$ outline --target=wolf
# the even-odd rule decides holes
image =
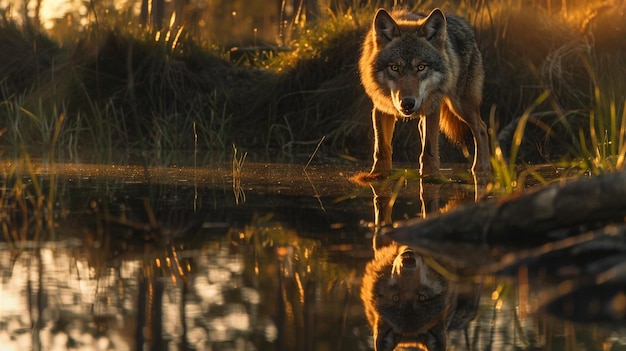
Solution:
[[[374,162],[368,177],[376,179],[388,176],[392,168],[392,138],[396,121],[419,118],[418,127],[422,144],[422,151],[419,159],[421,175],[438,175],[440,166],[439,147],[439,134],[440,130],[452,141],[461,145],[465,154],[469,154],[466,143],[470,131],[474,146],[472,171],[488,171],[490,167],[487,127],[480,115],[484,75],[482,60],[473,31],[465,20],[455,14],[445,14],[439,9],[434,9],[429,14],[400,11],[390,13],[380,8],[374,17],[372,27],[364,39],[359,64],[361,82],[374,105],[372,115],[374,134]]]
[[[423,257],[408,246],[392,241],[391,243],[375,249],[375,258],[366,265],[361,290],[361,298],[365,309],[365,313],[373,332],[375,351],[390,351],[399,347],[406,349],[435,351],[446,350],[448,330],[464,329],[476,315],[479,304],[481,284],[475,283],[463,285],[450,281],[426,264]]]

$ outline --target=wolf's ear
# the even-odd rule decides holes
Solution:
[[[381,319],[376,326],[376,330],[374,332],[374,343],[375,351],[393,351],[399,342],[399,335],[394,333],[393,329],[388,323]]]
[[[446,29],[446,19],[444,14],[440,9],[436,8],[429,14],[424,23],[422,27],[422,32],[425,36],[427,40],[431,42],[434,46],[439,47],[443,47],[443,45],[447,36]]]
[[[434,326],[429,330],[426,345],[427,343],[427,350],[447,350],[447,327],[443,325],[443,322],[441,322]]]
[[[400,36],[400,29],[395,21],[387,11],[383,9],[379,9],[374,18],[373,25],[373,30],[374,38],[377,43],[384,44],[390,41],[395,37]]]

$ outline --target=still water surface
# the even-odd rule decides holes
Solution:
[[[339,161],[324,164],[286,163],[244,162],[240,167],[230,162],[161,167],[68,162],[51,165],[34,161],[4,161],[2,213],[3,237],[0,241],[0,350],[374,350],[373,338],[359,293],[367,264],[372,261],[375,224],[433,215],[485,195],[457,165],[443,172],[454,181],[444,184],[421,184],[412,172],[402,172],[384,185],[373,187],[356,184],[349,178],[368,166]],[[541,311],[545,296],[559,289],[555,282],[528,279],[528,275],[500,275],[471,277],[469,293],[476,301],[460,331],[449,330],[448,350],[625,350],[624,316],[610,319],[611,323],[578,323]],[[447,243],[448,255],[467,255],[468,266],[477,255],[487,260],[494,251],[512,250],[505,247],[471,247]]]

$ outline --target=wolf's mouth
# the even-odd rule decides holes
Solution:
[[[397,119],[403,121],[409,121],[414,119],[417,118],[418,115],[417,114],[412,112],[407,114],[407,113],[400,111],[399,112]]]

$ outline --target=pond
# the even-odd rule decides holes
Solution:
[[[443,172],[453,182],[424,183],[411,171],[401,172],[373,187],[352,182],[351,177],[369,166],[346,160],[327,160],[308,163],[308,159],[272,162],[239,156],[152,164],[144,157],[127,157],[115,164],[72,161],[48,162],[25,158],[3,160],[1,216],[3,236],[0,242],[0,343],[2,350],[374,350],[374,342],[368,318],[378,321],[378,349],[392,348],[396,341],[408,349],[424,345],[452,350],[626,350],[624,285],[608,290],[575,290],[583,299],[561,301],[547,296],[564,296],[568,281],[563,274],[548,274],[549,259],[496,272],[475,274],[493,257],[523,249],[517,247],[446,242],[421,251],[381,239],[376,225],[432,216],[487,196],[482,185],[475,184],[461,165],[447,165]],[[377,291],[375,301],[361,301],[361,284],[377,284],[385,278],[386,287],[413,283],[416,297]],[[380,252],[392,247],[395,251],[390,274],[378,271],[374,248]],[[603,304],[593,316],[571,311],[581,301]],[[438,255],[462,257],[467,266],[450,269]],[[417,329],[398,334],[390,329],[409,322],[421,325]],[[413,301],[400,309],[395,308],[403,298]],[[557,266],[563,271],[576,269],[569,264]],[[405,281],[402,276],[418,274],[414,281]],[[474,274],[456,274],[469,268]],[[409,169],[415,165],[399,164]]]

